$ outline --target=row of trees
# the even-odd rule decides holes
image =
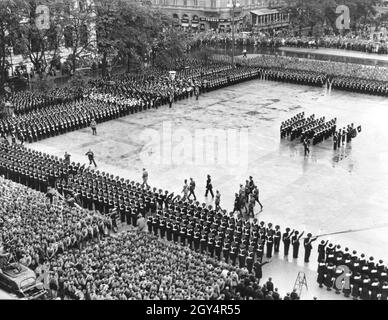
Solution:
[[[61,59],[65,58],[73,74],[81,61],[86,60],[101,64],[103,75],[106,75],[109,61],[126,61],[128,67],[131,63],[138,63],[151,59],[153,63],[163,66],[167,66],[184,52],[185,46],[184,36],[172,27],[172,19],[161,12],[153,8],[146,2],[140,2],[131,0],[0,0],[0,91],[5,85],[12,52],[21,54],[32,63],[37,74],[42,78],[46,77],[54,67],[58,65]]]
[[[319,35],[323,33],[324,29],[330,29],[336,32],[340,32],[336,26],[336,22],[338,15],[336,12],[336,8],[341,5],[345,5],[349,8],[350,20],[350,29],[357,30],[363,25],[370,25],[376,22],[376,12],[375,5],[379,1],[375,0],[295,0],[286,0],[286,5],[285,10],[289,12],[291,25],[296,29],[309,29],[312,34]]]

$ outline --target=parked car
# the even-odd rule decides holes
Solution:
[[[10,294],[10,297],[16,296],[18,298],[29,300],[33,300],[42,299],[46,297],[46,291],[43,287],[43,283],[37,281],[37,277],[34,271],[19,263],[12,263],[4,266],[0,271],[0,288],[6,293]]]

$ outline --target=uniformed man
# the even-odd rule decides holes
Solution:
[[[94,165],[96,168],[97,166],[97,165],[94,158],[94,154],[90,148],[89,151],[84,155],[87,155],[89,160],[89,165],[95,164]]]
[[[299,236],[299,232],[297,231],[295,231],[293,236],[291,238],[291,243],[293,247],[293,257],[294,259],[298,258],[299,248],[300,244],[300,240],[304,233],[304,230]]]
[[[274,241],[274,252],[277,253],[279,252],[280,248],[280,244],[282,233],[281,235],[280,226],[278,225],[275,226]]]
[[[291,238],[294,233],[294,229],[290,234],[290,228],[286,228],[285,234],[284,232],[282,238],[282,239],[284,246],[284,256],[288,256],[290,244],[291,244]]]
[[[312,235],[313,234],[309,233],[307,234],[307,238],[304,239],[304,246],[305,250],[304,261],[305,263],[309,263],[309,258],[311,253],[312,247],[312,242],[316,241],[317,239],[317,237],[312,237]]]
[[[326,270],[326,263],[323,262],[319,262],[318,265],[318,269],[317,284],[318,282],[320,289],[321,287],[322,289],[325,278]]]

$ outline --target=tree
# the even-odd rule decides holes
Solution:
[[[119,31],[124,27],[120,18],[120,14],[121,2],[116,0],[95,0],[97,14],[96,25],[97,44],[98,52],[101,58],[102,73],[103,77],[107,75],[107,71],[108,57],[117,57],[119,50],[119,48],[123,46]]]
[[[325,24],[330,25],[332,29],[338,31],[336,27],[336,22],[337,18],[336,9],[339,5],[346,5],[349,9],[351,25],[349,26],[356,31],[361,23],[371,23],[373,20],[376,13],[374,6],[376,2],[375,0],[307,0],[286,0],[286,5],[285,9],[290,15],[290,22],[294,27],[298,27],[300,32],[304,28],[308,28],[312,34],[316,33],[316,30],[323,30]]]
[[[68,60],[71,66],[72,73],[74,73],[77,67],[77,64],[83,60],[87,60],[91,55],[94,60],[97,53],[96,40],[94,32],[97,20],[97,15],[96,8],[90,0],[83,0],[75,3],[73,0],[54,0],[61,9],[59,11],[63,33],[65,40],[65,46],[70,50],[70,54]]]
[[[31,0],[19,2],[19,22],[12,46],[25,57],[29,59],[34,66],[35,70],[41,78],[48,75],[54,66],[51,62],[57,60],[60,56],[61,41],[63,37],[61,23],[61,12],[62,8],[57,0],[43,0],[39,1]],[[39,5],[44,5],[49,9],[44,16],[37,11]]]
[[[132,64],[140,66],[151,57],[152,61],[159,65],[165,66],[178,57],[182,55],[185,48],[185,40],[182,33],[172,28],[172,18],[146,3],[140,3],[116,0],[115,3],[118,13],[118,17],[113,20],[116,27],[114,32],[111,32],[112,17],[108,18],[104,20],[103,30],[108,30],[107,34],[103,32],[98,33],[105,35],[105,38],[98,37],[98,43],[100,43],[100,48],[107,44],[115,48],[120,57],[127,60],[127,66],[129,70]]]

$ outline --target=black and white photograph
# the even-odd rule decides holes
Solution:
[[[159,314],[173,318],[244,315],[261,300],[339,301],[388,300],[388,0],[0,0],[0,300],[83,300],[136,300],[142,303],[127,310],[139,309],[145,319],[158,319]]]

